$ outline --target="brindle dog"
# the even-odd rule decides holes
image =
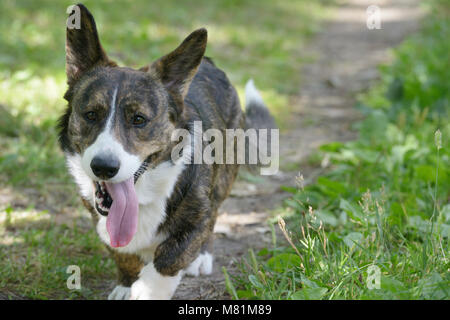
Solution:
[[[149,65],[136,70],[119,66],[108,58],[100,43],[94,18],[83,5],[79,3],[80,28],[67,28],[66,47],[66,67],[68,89],[64,97],[68,102],[67,110],[60,120],[60,145],[66,156],[69,169],[78,185],[84,205],[91,212],[96,230],[115,260],[119,270],[119,284],[108,297],[112,299],[167,299],[172,296],[183,274],[209,274],[212,269],[211,243],[213,230],[219,206],[228,195],[239,168],[238,164],[192,164],[171,159],[171,151],[178,142],[171,139],[175,129],[185,129],[192,133],[194,121],[201,121],[204,130],[215,128],[225,133],[225,129],[247,128],[252,119],[245,119],[235,90],[224,73],[208,58],[204,57],[208,32],[204,29],[196,30],[185,39],[178,48]],[[273,120],[263,105],[252,107],[250,102],[247,114],[251,111],[259,122],[258,127],[273,128]],[[187,147],[181,159],[191,158],[193,150]]]

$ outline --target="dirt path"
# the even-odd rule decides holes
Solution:
[[[417,29],[423,13],[418,6],[418,1],[405,0],[401,1],[381,1],[349,0],[348,4],[339,8],[310,45],[304,56],[314,58],[314,62],[305,66],[300,73],[303,84],[298,96],[292,100],[292,116],[289,125],[290,130],[280,134],[280,154],[281,168],[292,168],[296,165],[307,181],[315,178],[321,169],[311,168],[304,164],[307,157],[321,144],[332,141],[347,141],[355,138],[356,134],[351,129],[352,123],[361,117],[354,108],[356,93],[366,90],[377,77],[377,65],[390,59],[389,49],[396,46],[409,34]],[[184,277],[175,295],[174,299],[227,299],[221,267],[226,266],[229,271],[233,272],[236,260],[247,254],[249,248],[262,248],[271,242],[270,232],[265,222],[272,209],[279,207],[288,195],[280,189],[280,185],[295,185],[295,178],[299,171],[281,172],[256,184],[245,183],[242,179],[236,182],[231,195],[222,206],[220,215],[215,229],[214,262],[214,270],[211,275],[196,278]],[[378,5],[381,10],[381,30],[369,30],[366,26],[366,10],[369,5]]]

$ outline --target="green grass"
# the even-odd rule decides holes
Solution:
[[[6,208],[7,218],[0,220],[4,228],[0,253],[1,268],[0,273],[0,295],[5,298],[52,299],[86,299],[105,298],[105,294],[114,278],[114,263],[108,256],[94,230],[87,231],[91,223],[89,218],[78,213],[71,220],[63,219],[62,214],[56,215],[30,208],[20,210],[19,209]],[[69,290],[66,284],[68,278],[71,273],[66,270],[72,264],[80,267],[81,290]]]
[[[0,296],[35,298],[104,298],[106,293],[100,284],[105,279],[113,279],[114,268],[103,247],[88,222],[78,226],[78,220],[87,221],[88,216],[81,214],[73,216],[67,213],[82,212],[75,187],[67,172],[62,154],[57,145],[56,121],[66,105],[63,94],[66,89],[64,52],[66,8],[73,3],[69,1],[4,0],[0,6],[0,200]],[[331,1],[326,0],[308,1],[230,0],[213,1],[205,0],[178,1],[172,0],[140,1],[83,1],[96,18],[102,44],[111,58],[123,65],[138,67],[145,65],[174,49],[190,32],[200,27],[206,27],[210,33],[207,53],[227,74],[243,99],[243,88],[248,78],[253,78],[280,124],[289,112],[289,97],[296,94],[300,84],[299,69],[305,58],[301,53],[307,40],[318,28],[320,19],[325,16]],[[82,265],[82,291],[70,291],[65,287],[66,267],[73,264]]]
[[[450,88],[450,61],[446,58],[450,49],[450,22],[447,17],[450,9],[447,2],[435,3],[433,16],[426,21],[422,31],[408,40],[395,51],[393,64],[382,67],[382,78],[379,85],[360,97],[359,107],[366,116],[358,125],[359,137],[356,141],[345,143],[334,142],[320,147],[322,156],[328,154],[333,167],[314,183],[305,187],[285,188],[293,194],[286,203],[282,217],[273,219],[274,227],[278,221],[282,233],[281,237],[274,236],[272,246],[255,253],[251,250],[248,257],[240,262],[240,273],[227,281],[229,293],[236,299],[450,299],[450,265],[449,261],[450,213],[449,199],[450,153],[448,141],[450,134],[449,110]],[[380,287],[373,289],[374,269],[379,271]]]

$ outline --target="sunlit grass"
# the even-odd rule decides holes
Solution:
[[[285,203],[285,208],[276,212],[285,217],[278,220],[283,236],[274,238],[273,245],[255,253],[251,252],[241,263],[240,273],[226,284],[230,294],[239,299],[450,299],[449,247],[450,241],[449,167],[450,157],[448,140],[450,136],[449,109],[450,96],[448,74],[450,60],[442,58],[449,49],[450,22],[445,14],[450,6],[442,1],[433,11],[433,16],[427,20],[422,31],[412,36],[395,50],[393,63],[382,67],[380,83],[360,98],[358,106],[366,118],[355,125],[359,132],[358,139],[346,143],[334,142],[322,145],[309,161],[309,165],[319,165],[326,157],[329,169],[309,185],[303,186],[301,179],[298,188],[289,187],[283,188],[293,194]],[[373,287],[371,267],[378,270],[379,286]],[[276,218],[270,225],[278,228]],[[428,2],[436,5],[439,1]]]
[[[90,224],[90,218],[81,212],[72,215],[72,220],[44,211],[29,209],[16,210],[8,208],[4,211],[0,211],[0,259],[1,263],[0,274],[0,293],[11,298],[52,299],[105,298],[111,282],[114,277],[114,264],[108,256],[106,250],[93,229],[87,229],[85,224]],[[70,290],[66,285],[69,274],[66,268],[71,265],[78,265],[81,270],[81,290]]]

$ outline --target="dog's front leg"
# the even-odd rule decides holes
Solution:
[[[130,299],[131,293],[131,286],[139,277],[141,271],[145,265],[141,258],[137,254],[132,254],[120,253],[114,250],[107,246],[115,262],[118,269],[118,284],[109,295],[108,298],[110,300],[126,300]]]
[[[181,236],[178,235],[170,237],[160,244],[155,252],[154,259],[142,268],[139,274],[139,278],[131,285],[131,295],[130,299],[135,300],[164,300],[171,299],[182,277],[183,271],[197,256],[200,249],[202,236],[195,236],[196,231],[192,234]]]
[[[170,299],[173,295],[183,275],[183,270],[189,266],[197,257],[203,244],[209,239],[211,232],[211,228],[205,228],[202,227],[179,234],[173,234],[159,245],[155,252],[153,261],[147,264],[141,271],[139,275],[139,279],[135,281],[131,287],[131,299],[137,299],[141,300],[152,299]],[[204,223],[208,226],[212,223]]]

